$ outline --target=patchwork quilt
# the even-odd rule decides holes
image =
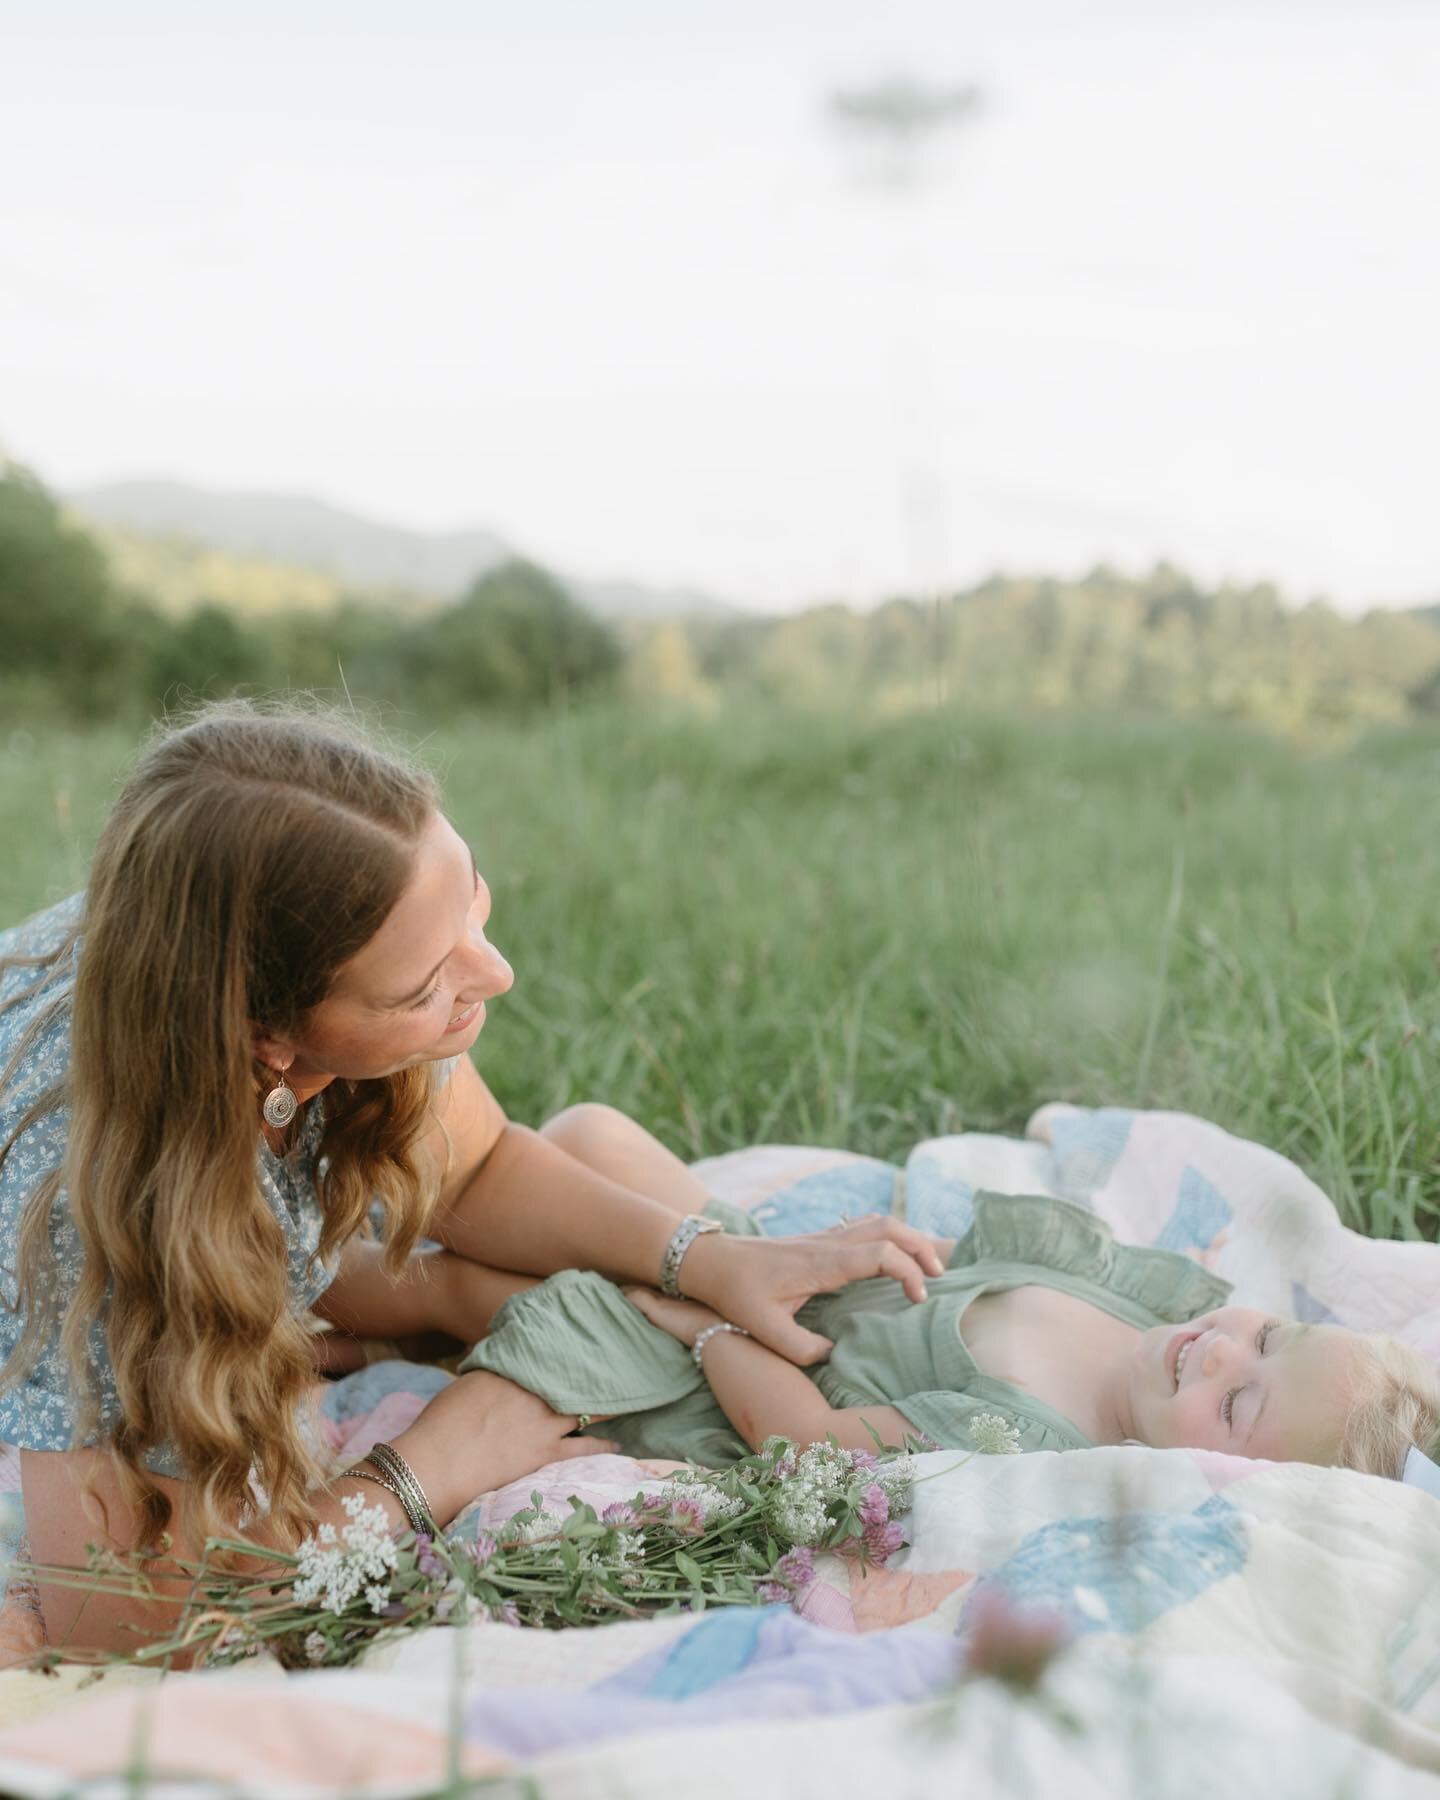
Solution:
[[[261,1660],[210,1674],[0,1672],[0,1792],[44,1796],[123,1777],[141,1767],[156,1792],[270,1796],[419,1795],[480,1783],[501,1793],[558,1796],[865,1793],[1025,1795],[1194,1796],[1249,1784],[1271,1796],[1440,1794],[1440,1500],[1413,1488],[1352,1472],[1131,1446],[1015,1457],[937,1453],[920,1458],[910,1546],[881,1571],[825,1559],[795,1608],[761,1607],[549,1633],[489,1624],[429,1630],[375,1649],[353,1669],[287,1674]],[[955,1236],[968,1226],[975,1189],[1055,1193],[1095,1208],[1124,1240],[1183,1251],[1234,1282],[1238,1303],[1395,1334],[1440,1361],[1440,1246],[1370,1240],[1344,1229],[1328,1199],[1285,1159],[1187,1115],[1048,1107],[1036,1114],[1023,1141],[970,1134],[920,1144],[903,1167],[832,1150],[763,1146],[696,1165],[707,1186],[775,1233],[826,1227],[841,1215],[895,1208],[926,1231]],[[403,1428],[446,1377],[437,1369],[380,1363],[323,1391],[324,1431],[346,1457]],[[472,1534],[520,1509],[537,1486],[560,1511],[573,1492],[598,1503],[632,1495],[660,1466],[595,1455],[479,1498],[454,1528]],[[1032,1685],[1000,1679],[992,1620],[1043,1608],[1065,1643]],[[13,1590],[0,1617],[0,1640],[12,1656],[37,1642],[38,1622]],[[0,1497],[12,1540],[23,1524],[14,1492]]]

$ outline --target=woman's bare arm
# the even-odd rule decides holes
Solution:
[[[498,1308],[514,1293],[534,1284],[535,1278],[487,1266],[443,1249],[416,1250],[398,1275],[391,1275],[382,1266],[383,1246],[374,1240],[354,1240],[345,1246],[336,1278],[314,1304],[314,1313],[358,1338],[401,1339],[438,1331],[469,1344],[486,1332]]]
[[[576,1419],[553,1412],[535,1396],[498,1377],[478,1371],[456,1378],[428,1403],[413,1425],[392,1440],[423,1486],[438,1524],[447,1525],[472,1498],[562,1458],[593,1454],[610,1446],[593,1439],[570,1438]],[[123,1500],[109,1456],[93,1449],[61,1452],[21,1452],[21,1475],[30,1550],[34,1562],[85,1569],[88,1545],[125,1554],[137,1547],[137,1523]],[[49,1644],[128,1653],[171,1633],[190,1582],[181,1575],[164,1576],[164,1561],[155,1563],[157,1601],[90,1592],[51,1582],[39,1586]],[[343,1475],[315,1495],[315,1520],[341,1528],[349,1521],[341,1503],[346,1495],[362,1494],[367,1506],[381,1506],[394,1529],[409,1529],[399,1503],[377,1483]],[[202,1548],[187,1517],[186,1482],[156,1477],[174,1507],[170,1528],[174,1555],[196,1562]],[[264,1547],[291,1550],[295,1545],[279,1543],[263,1521],[243,1534]]]
[[[625,1280],[654,1281],[676,1222],[674,1207],[632,1190],[585,1164],[536,1132],[508,1122],[469,1063],[457,1069],[436,1102],[445,1133],[436,1133],[435,1150],[447,1170],[429,1231],[449,1249],[491,1267],[542,1277],[567,1268],[595,1269]],[[873,1218],[820,1237],[779,1239],[735,1238],[719,1232],[698,1238],[685,1257],[680,1276],[683,1288],[741,1323],[794,1362],[814,1362],[829,1350],[825,1340],[795,1323],[794,1314],[812,1294],[838,1289],[853,1280],[882,1276],[897,1280],[912,1301],[925,1298],[924,1277],[943,1270],[929,1237],[890,1218]]]

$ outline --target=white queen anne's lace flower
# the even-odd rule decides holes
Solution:
[[[1016,1426],[1001,1415],[989,1412],[978,1412],[969,1420],[967,1429],[977,1452],[984,1454],[1019,1454],[1021,1450],[1020,1433]]]
[[[683,1471],[676,1474],[662,1489],[662,1498],[672,1504],[681,1499],[698,1504],[703,1520],[707,1524],[714,1520],[735,1516],[744,1511],[746,1503],[737,1496],[726,1493],[697,1479],[692,1471]]]
[[[913,1503],[914,1481],[914,1458],[907,1455],[897,1457],[886,1462],[873,1472],[873,1477],[886,1495],[893,1516],[909,1511]]]
[[[339,1543],[333,1542],[333,1527],[306,1538],[297,1550],[297,1573],[292,1598],[300,1605],[316,1603],[339,1616],[363,1592],[373,1611],[381,1612],[390,1599],[389,1579],[397,1565],[397,1550],[389,1532],[387,1515],[382,1507],[366,1508],[361,1494],[343,1497],[342,1505],[351,1522],[341,1529]]]
[[[845,1498],[855,1480],[855,1467],[848,1452],[829,1444],[815,1444],[799,1453],[793,1471],[781,1478],[772,1508],[776,1530],[795,1546],[814,1546],[824,1538],[836,1522],[834,1506]]]
[[[562,1518],[543,1510],[533,1518],[528,1519],[518,1518],[509,1522],[504,1529],[506,1544],[532,1543],[553,1538],[560,1534],[563,1523]]]

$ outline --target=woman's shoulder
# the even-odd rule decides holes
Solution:
[[[63,1091],[71,1042],[69,1000],[74,978],[74,948],[47,970],[43,960],[66,947],[82,914],[78,894],[0,935],[0,1149],[0,1297],[13,1307],[16,1251],[27,1198],[62,1162],[69,1117]],[[78,1258],[78,1243],[62,1191],[52,1201],[51,1227],[59,1250]],[[9,1318],[0,1321],[0,1342]],[[5,965],[4,957],[24,959]]]
[[[58,998],[67,995],[73,987],[81,944],[79,927],[83,918],[84,892],[70,896],[0,933],[0,1070],[40,1013]]]
[[[69,1058],[71,1000],[80,946],[78,930],[83,910],[83,895],[76,894],[0,934],[0,1143],[6,1142],[38,1095],[63,1077]],[[27,1139],[40,1126],[47,1137],[56,1127],[41,1120],[26,1130]],[[0,1183],[7,1170],[0,1164]]]
[[[83,916],[85,892],[80,889],[12,926],[0,931],[0,964],[11,958],[43,957],[51,955],[63,945]]]

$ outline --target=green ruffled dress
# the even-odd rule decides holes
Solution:
[[[1117,1244],[1108,1224],[1083,1207],[1060,1198],[977,1193],[974,1219],[941,1277],[928,1279],[926,1301],[912,1304],[890,1279],[868,1279],[808,1301],[798,1318],[835,1343],[828,1362],[804,1371],[834,1407],[891,1404],[943,1448],[972,1448],[968,1425],[979,1411],[999,1414],[1015,1427],[1023,1451],[1085,1449],[1093,1442],[1066,1417],[1022,1389],[981,1374],[958,1329],[968,1304],[983,1293],[1029,1285],[1044,1285],[1084,1299],[1139,1329],[1184,1322],[1224,1302],[1232,1285],[1176,1251]],[[593,1273],[565,1271],[505,1302],[491,1330],[459,1367],[490,1369],[539,1394],[560,1412],[611,1416],[589,1428],[593,1435],[614,1439],[630,1456],[684,1458],[706,1466],[726,1466],[749,1452],[715,1401],[686,1347],[648,1322],[614,1284]],[[734,1233],[757,1234],[748,1215],[714,1201],[707,1210]]]

